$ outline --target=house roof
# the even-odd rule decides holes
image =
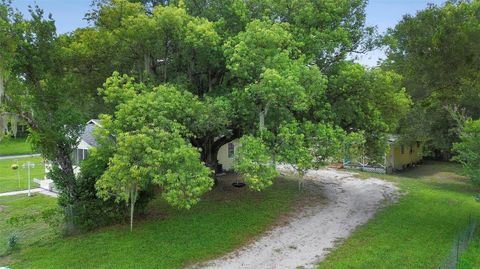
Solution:
[[[88,121],[80,137],[82,141],[83,141],[92,147],[98,147],[98,143],[95,138],[94,135],[94,130],[99,127],[102,127],[99,120],[97,119],[92,119]]]
[[[102,127],[102,126],[99,119],[92,119],[88,121],[87,124],[87,125],[92,123],[93,124],[97,125],[98,127]]]
[[[393,144],[399,141],[400,137],[399,135],[395,134],[390,134],[389,136],[388,134],[387,142],[388,140],[389,144]]]

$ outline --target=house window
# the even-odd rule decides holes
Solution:
[[[401,154],[404,154],[405,152],[405,146],[403,145],[401,145]]]
[[[86,149],[76,149],[73,153],[72,159],[74,164],[77,165],[79,165],[81,161],[85,160],[88,156],[88,150]]]
[[[232,143],[228,143],[228,157],[229,159],[233,159],[235,155],[235,145]]]

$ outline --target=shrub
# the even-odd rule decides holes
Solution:
[[[19,240],[18,236],[15,234],[11,234],[8,238],[8,248],[10,251],[16,248]]]
[[[81,163],[81,172],[77,179],[77,196],[71,207],[71,212],[66,214],[72,220],[75,230],[82,232],[90,230],[124,220],[126,212],[126,205],[115,203],[114,199],[104,200],[97,197],[96,192],[95,185],[97,181],[105,171],[108,165],[108,153],[103,151],[98,152],[94,149],[90,156]]]

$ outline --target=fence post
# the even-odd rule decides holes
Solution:
[[[477,222],[478,223],[477,219],[470,213],[469,215],[468,222],[469,222],[467,226],[456,238],[453,242],[454,243],[451,248],[451,250],[449,254],[444,261],[438,268],[447,268],[454,269],[458,266],[460,259],[461,254],[466,250],[470,242],[474,237],[477,226],[478,228]]]
[[[459,258],[459,250],[460,238],[457,238],[457,246],[456,253],[455,268],[458,264]]]

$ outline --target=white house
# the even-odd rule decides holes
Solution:
[[[94,147],[99,146],[94,136],[94,132],[96,128],[102,127],[98,119],[92,119],[87,122],[82,133],[79,138],[79,142],[77,147],[72,153],[73,167],[76,174],[80,172],[80,162],[88,157],[88,150]],[[46,189],[51,191],[56,189],[52,180],[45,177],[44,179],[34,179],[34,183],[35,182],[39,184],[41,188]],[[45,174],[49,173],[51,169],[51,165],[46,163],[45,168]]]
[[[78,172],[80,162],[87,158],[89,149],[94,148],[98,146],[98,144],[94,136],[94,132],[96,128],[102,127],[98,119],[90,119],[87,123],[79,139],[79,143],[77,147],[72,154],[72,159],[74,163],[76,172]]]

